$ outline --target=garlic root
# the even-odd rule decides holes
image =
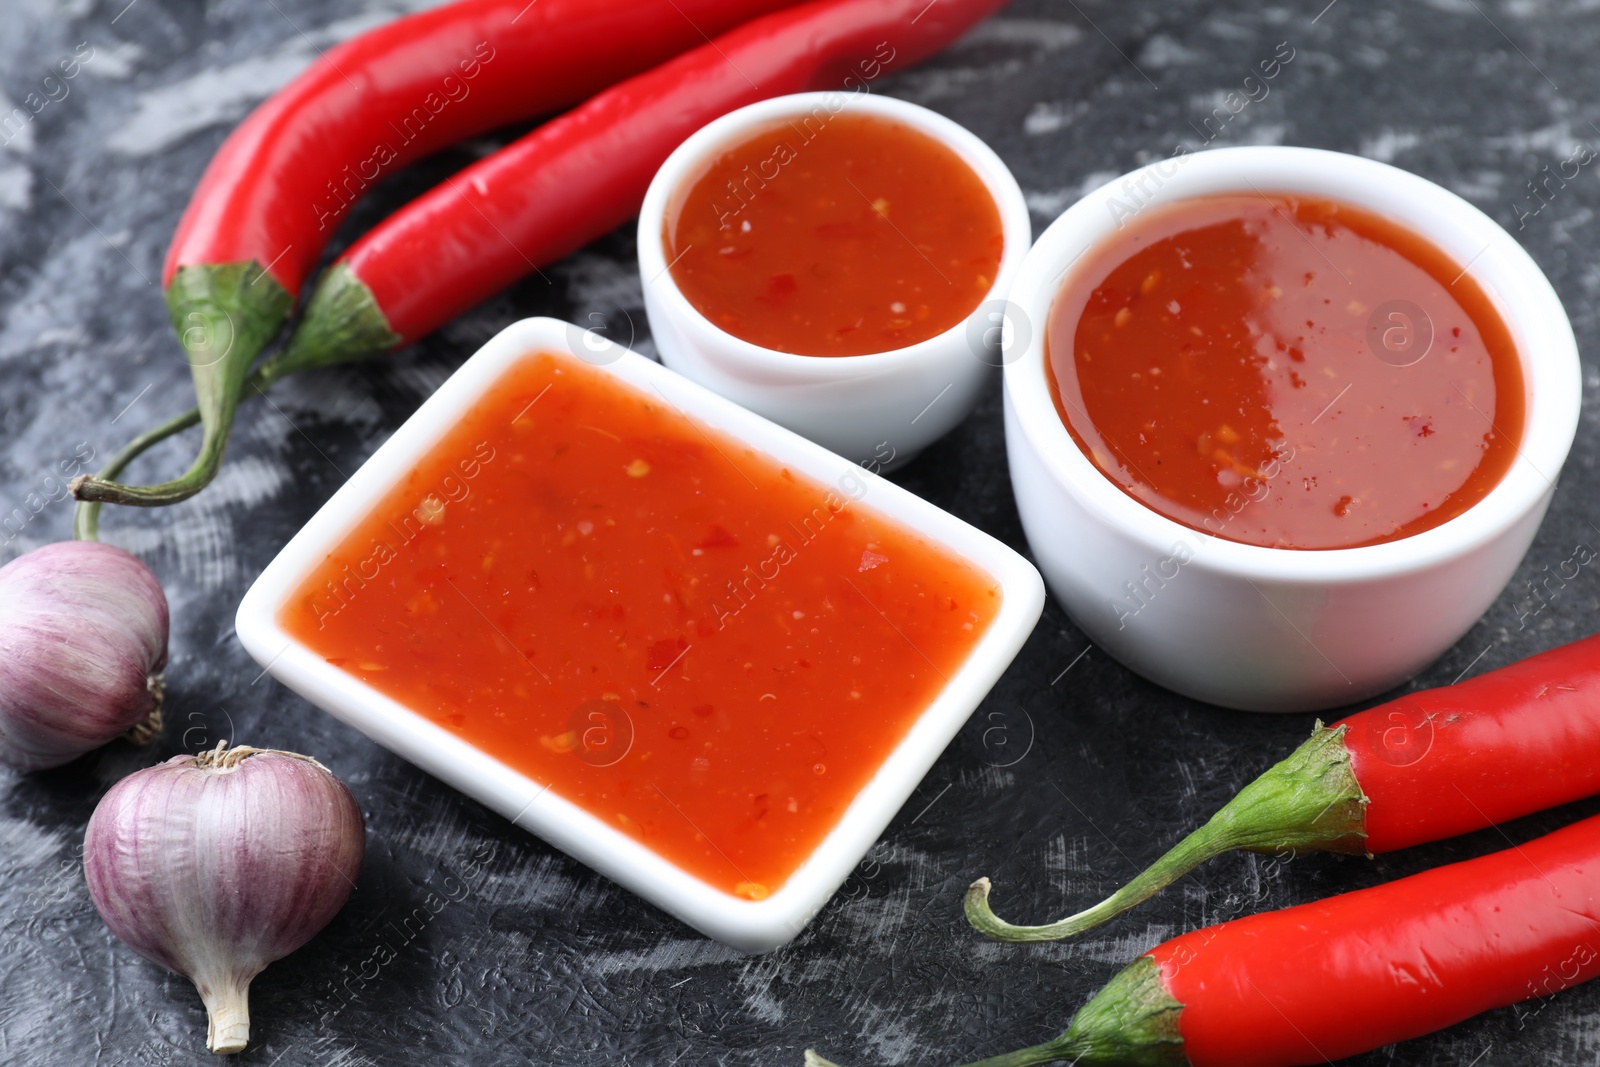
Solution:
[[[250,1029],[248,1001],[248,981],[241,986],[235,986],[225,983],[211,991],[201,990],[202,1000],[207,1010],[209,1021],[207,1048],[217,1055],[233,1054],[244,1050],[248,1045]]]

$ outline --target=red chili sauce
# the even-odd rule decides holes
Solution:
[[[1324,200],[1252,195],[1197,198],[1141,213],[1120,236],[1087,254],[1055,301],[1047,331],[1047,357],[1056,408],[1081,450],[1120,488],[1150,508],[1182,524],[1234,541],[1279,548],[1332,549],[1384,543],[1437,526],[1480,501],[1510,469],[1523,432],[1525,392],[1521,365],[1509,331],[1486,293],[1458,263],[1405,227],[1351,206]]]
[[[834,487],[801,475],[598,369],[541,353],[520,362],[344,540],[290,598],[279,620],[292,635],[335,664],[722,890],[754,900],[776,891],[815,848],[975,645],[997,613],[1001,595],[992,577],[851,499],[865,483],[848,474]]]
[[[998,208],[979,175],[951,148],[913,127],[881,118],[819,109],[757,133],[718,155],[668,213],[663,240],[674,281],[695,309],[728,333],[766,348],[811,356],[851,356],[903,348],[931,338],[962,322],[988,294],[999,269],[1004,237]]]

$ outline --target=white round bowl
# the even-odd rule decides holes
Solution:
[[[864,93],[824,92],[783,96],[747,106],[713,121],[686,140],[659,169],[646,194],[639,221],[638,250],[645,305],[661,362],[687,377],[851,459],[881,469],[896,467],[968,416],[992,367],[999,366],[1000,308],[1032,240],[1030,218],[1022,192],[1004,162],[973,133],[935,112],[903,101]],[[953,149],[982,178],[1000,213],[1004,244],[999,270],[986,299],[959,325],[915,345],[879,353],[839,357],[804,356],[769,349],[735,337],[709,321],[685,298],[671,274],[664,245],[664,226],[670,208],[720,152],[777,121],[804,116],[820,116],[819,122],[846,112],[895,120],[933,137]]]
[[[1570,323],[1553,289],[1536,264],[1505,230],[1460,197],[1418,176],[1361,157],[1304,148],[1243,147],[1212,150],[1162,160],[1098,188],[1063,213],[1035,244],[1013,284],[1005,372],[1005,417],[1009,466],[1020,515],[1035,558],[1051,589],[1089,638],[1127,666],[1163,686],[1215,704],[1247,710],[1316,711],[1361,700],[1401,683],[1449,648],[1480,617],[1509,580],[1543,518],[1576,430],[1581,394],[1580,364]],[[1202,195],[1261,192],[1323,197],[1368,209],[1420,234],[1464,267],[1485,290],[1511,331],[1522,360],[1527,396],[1526,423],[1517,457],[1502,481],[1477,505],[1434,528],[1393,542],[1348,549],[1287,551],[1224,540],[1172,521],[1132,499],[1095,468],[1064,428],[1046,379],[1045,334],[1051,306],[1083,251],[1112,237],[1133,210]]]

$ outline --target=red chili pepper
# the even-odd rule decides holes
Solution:
[[[1048,1043],[979,1062],[969,1067],[1017,1067],[1068,1060],[1083,1067],[1171,1065],[1175,1067],[1285,1067],[1326,1063],[1438,1030],[1490,1009],[1552,994],[1595,977],[1600,967],[1600,817],[1593,817],[1521,846],[1329,899],[1231,921],[1170,939],[1127,967],[1078,1012],[1063,1035]],[[828,1062],[808,1053],[811,1065]]]
[[[1106,901],[1052,924],[1016,927],[997,918],[988,905],[989,880],[981,879],[968,890],[965,912],[974,926],[989,936],[1008,941],[1051,940],[1078,934],[1140,903],[1208,859],[1225,851],[1382,853],[1483,828],[1600,792],[1600,635],[1556,648],[1456,685],[1413,693],[1348,717],[1329,729],[1318,724],[1308,742],[1246,787],[1209,820]]]
[[[262,368],[274,376],[372,354],[416,340],[536,268],[612,230],[637,213],[653,174],[680,143],[707,122],[747,104],[782,94],[825,88],[862,91],[873,78],[900,71],[940,50],[1001,5],[1001,0],[821,0],[751,22],[661,66],[618,85],[467,169],[402,209],[351,246],[321,280],[289,345]]]
[[[209,482],[220,460],[249,365],[283,325],[307,275],[348,209],[374,182],[412,161],[469,135],[565,107],[756,15],[792,4],[796,0],[464,0],[455,4],[403,18],[335,47],[250,114],[223,143],[202,177],[168,250],[163,279],[169,313],[192,367],[205,433],[199,457],[185,476],[161,485],[136,488],[84,478],[75,486],[80,499],[155,506],[185,499]]]

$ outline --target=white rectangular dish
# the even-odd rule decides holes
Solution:
[[[1043,582],[1032,564],[1008,546],[899,487],[630,351],[557,319],[527,319],[509,326],[475,354],[349,479],[275,558],[248,591],[236,614],[237,633],[246,650],[280,682],[386,747],[719,941],[748,952],[768,951],[791,940],[818,911],[861,859],[1016,655],[1043,611]],[[884,516],[928,541],[968,559],[1000,586],[1001,607],[967,659],[926,707],[819,845],[780,888],[760,901],[741,899],[694,876],[637,840],[324,659],[284,630],[278,615],[303,581],[517,362],[536,352],[599,367],[623,388],[658,395],[699,426],[715,429],[826,485],[853,486],[852,504]]]

